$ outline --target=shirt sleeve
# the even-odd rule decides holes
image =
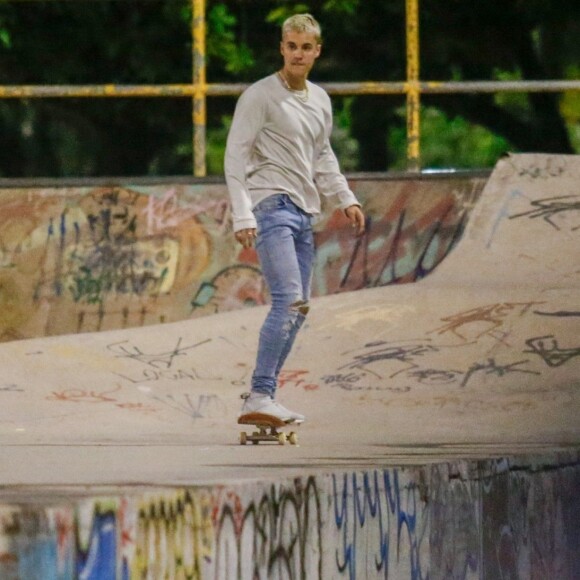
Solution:
[[[327,197],[335,196],[338,200],[337,207],[344,209],[352,205],[360,205],[356,197],[349,187],[346,179],[340,170],[338,161],[330,143],[330,137],[332,130],[332,111],[329,97],[327,103],[327,120],[326,135],[323,146],[320,151],[315,161],[314,168],[314,179],[319,193]]]
[[[224,173],[232,207],[233,228],[235,232],[244,229],[256,227],[256,222],[252,210],[251,197],[247,188],[246,176],[250,166],[254,143],[264,123],[265,115],[265,101],[261,98],[260,91],[256,91],[249,87],[240,97],[237,102],[231,127],[228,134],[224,162]]]

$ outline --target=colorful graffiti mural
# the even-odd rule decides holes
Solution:
[[[224,184],[177,185],[170,184],[150,186],[125,185],[106,187],[0,188],[0,341],[133,327],[175,321],[264,304],[269,300],[255,252],[236,247],[231,232],[230,208]],[[467,216],[486,180],[482,177],[452,176],[443,178],[391,179],[356,179],[351,184],[368,214],[368,231],[362,238],[354,239],[342,213],[329,211],[316,226],[317,259],[313,282],[313,296],[381,285],[408,282],[424,277],[445,257],[461,234]]]
[[[533,464],[510,458],[477,462],[458,461],[419,468],[389,468],[306,476],[290,480],[151,492],[107,498],[83,499],[68,507],[10,506],[0,507],[0,577],[7,580],[67,580],[71,579],[126,580],[138,579],[219,580],[283,579],[288,580],[387,578],[418,580],[452,578],[456,580],[514,578],[573,580],[579,577],[580,563],[578,516],[580,509],[580,463],[577,454],[537,457]]]

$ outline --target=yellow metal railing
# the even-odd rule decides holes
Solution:
[[[192,97],[193,146],[193,172],[196,177],[206,177],[206,98],[213,96],[237,96],[249,85],[245,84],[207,84],[206,79],[206,20],[205,16],[206,0],[190,0],[192,4],[192,18],[191,27],[193,59],[192,84],[146,85],[20,85],[16,86],[0,85],[0,98],[24,98],[85,97],[90,98],[111,97]],[[450,82],[420,81],[419,68],[419,0],[406,0],[406,12],[407,80],[399,82],[369,82],[321,83],[322,87],[331,95],[398,94],[406,96],[407,124],[407,162],[409,171],[420,171],[420,99],[422,94],[452,93],[547,92],[580,91],[580,80],[508,81],[454,81]]]
[[[406,110],[407,126],[407,162],[409,171],[418,171],[420,166],[420,98],[419,75],[419,27],[418,0],[406,0],[406,34],[407,82],[405,88],[407,104]]]
[[[206,176],[206,124],[207,118],[206,97],[207,93],[206,72],[206,29],[205,8],[206,0],[192,0],[193,7],[192,28],[193,71],[192,75],[194,92],[193,103],[193,167],[195,176]]]

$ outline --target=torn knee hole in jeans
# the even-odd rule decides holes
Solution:
[[[296,311],[305,316],[308,314],[310,307],[307,301],[305,300],[299,300],[289,305],[290,310]]]

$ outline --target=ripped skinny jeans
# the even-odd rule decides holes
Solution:
[[[263,200],[254,207],[258,233],[256,247],[263,274],[271,295],[271,308],[261,328],[256,363],[252,378],[252,391],[274,397],[276,392],[278,376],[291,350],[298,332],[304,322],[308,310],[313,262],[315,254],[311,215],[305,212],[296,205],[287,194],[275,194]]]

